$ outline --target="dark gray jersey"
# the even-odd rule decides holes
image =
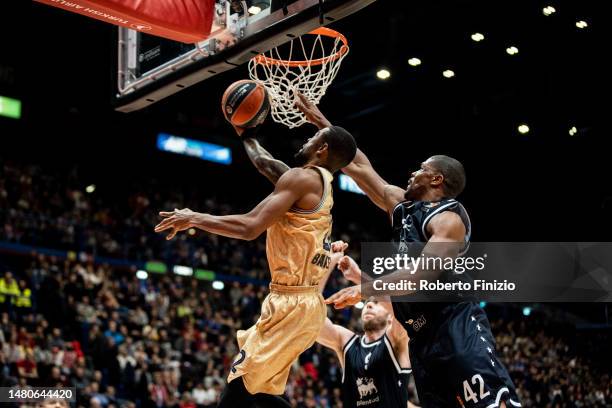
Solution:
[[[406,407],[408,400],[408,382],[411,369],[400,366],[392,348],[390,340],[386,335],[371,343],[366,343],[365,337],[355,335],[344,345],[343,402],[343,407],[347,408],[362,407]]]

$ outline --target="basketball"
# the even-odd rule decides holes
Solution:
[[[252,80],[243,80],[232,83],[226,90],[222,98],[222,108],[225,118],[231,123],[236,126],[246,128],[254,127],[262,123],[265,119],[270,109],[270,103],[267,92],[264,86]]]

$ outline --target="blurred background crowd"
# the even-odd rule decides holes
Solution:
[[[207,234],[183,234],[170,243],[153,231],[157,209],[187,206],[215,213],[230,213],[233,207],[194,193],[190,196],[135,193],[107,201],[100,195],[85,192],[77,171],[55,172],[31,165],[3,162],[0,166],[0,241],[3,245],[0,284],[0,385],[77,387],[77,406],[101,408],[142,407],[215,407],[236,350],[235,332],[256,322],[260,305],[267,292],[265,281],[267,274],[264,237],[248,242],[221,238]],[[499,351],[517,386],[525,407],[603,407],[612,404],[612,378],[603,357],[609,357],[610,332],[603,330],[578,331],[573,325],[548,318],[545,309],[526,314],[516,305],[487,305]],[[286,394],[294,407],[341,407],[340,388],[341,368],[334,353],[316,344],[293,366]],[[221,272],[225,283],[214,288],[210,281],[169,273],[138,276],[132,262],[154,260]],[[348,252],[358,257],[359,241],[373,238],[354,225],[334,225],[334,239],[346,239],[354,249]],[[333,321],[359,331],[359,310],[329,311]],[[331,291],[347,284],[338,272],[328,283]],[[414,386],[410,384],[412,400],[419,403]],[[110,264],[119,260],[127,262],[118,266]]]

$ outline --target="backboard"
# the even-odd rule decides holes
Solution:
[[[197,44],[187,44],[175,42],[124,28],[119,28],[116,81],[117,85],[114,100],[116,110],[127,112],[141,109],[190,86],[248,62],[252,57],[322,26],[346,17],[374,2],[376,0],[253,0],[249,1],[227,0],[216,0],[213,27],[210,37]]]

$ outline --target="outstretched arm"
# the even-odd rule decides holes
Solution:
[[[389,214],[398,203],[404,200],[404,189],[387,183],[376,171],[367,157],[359,148],[354,159],[348,166],[341,169],[344,173],[351,177],[366,194],[374,204]]]
[[[166,239],[172,239],[178,232],[194,227],[212,233],[232,238],[248,240],[254,239],[284,215],[291,207],[295,203],[303,197],[309,190],[305,186],[314,182],[319,183],[307,169],[295,168],[288,171],[280,177],[273,192],[248,213],[237,215],[216,216],[209,214],[198,213],[187,209],[180,210],[176,209],[172,212],[160,212],[160,216],[165,217],[155,228],[155,232],[170,231]]]
[[[384,180],[374,169],[371,163],[365,154],[358,148],[354,159],[349,165],[342,169],[343,172],[355,180],[358,185],[366,194],[374,204],[387,212],[391,212],[397,203],[403,201],[404,190],[399,187],[391,185]],[[305,116],[308,121],[321,129],[332,125],[316,106],[302,94],[297,94],[296,106]]]
[[[274,184],[276,184],[279,178],[291,168],[288,165],[281,161],[276,159],[264,148],[260,144],[256,138],[255,139],[258,128],[245,129],[234,127],[238,135],[242,137],[244,147],[249,158],[258,171],[267,178]]]

